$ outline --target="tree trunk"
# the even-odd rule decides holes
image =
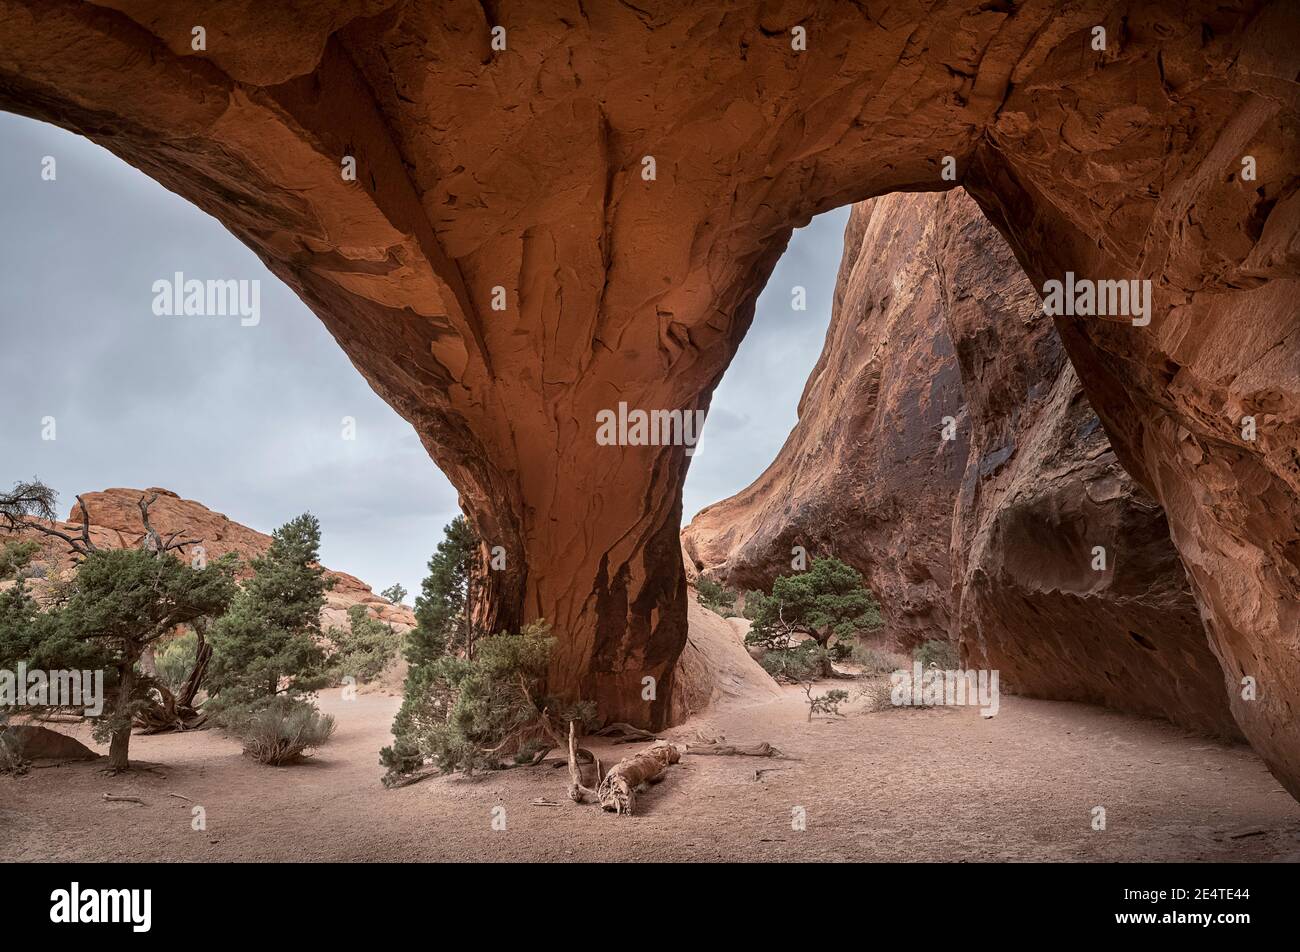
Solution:
[[[119,665],[119,688],[115,714],[120,723],[111,738],[109,760],[109,768],[113,770],[125,770],[129,768],[128,754],[132,728],[132,720],[129,714],[132,694],[134,690],[135,676],[133,659],[128,658],[125,662]]]
[[[829,635],[825,641],[818,639],[818,644],[821,650],[822,655],[821,666],[821,677],[824,679],[831,679],[837,676],[832,663],[829,646]]]

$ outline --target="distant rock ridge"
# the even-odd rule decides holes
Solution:
[[[149,510],[150,523],[163,536],[180,531],[187,538],[200,540],[209,560],[234,552],[245,564],[242,573],[248,576],[247,562],[265,552],[272,542],[270,536],[249,528],[195,501],[184,499],[172,491],[157,486],[145,489],[115,488],[82,494],[88,515],[90,538],[100,548],[125,548],[137,546],[145,533],[138,503],[142,497],[157,496]],[[348,626],[347,609],[362,604],[370,615],[404,632],[416,624],[411,607],[391,604],[354,575],[326,568],[326,574],[335,580],[335,587],[326,594],[326,604],[321,613],[322,629]],[[66,546],[33,530],[23,535],[43,544],[43,558],[63,570],[74,566]],[[80,507],[75,501],[67,518],[55,526],[68,534],[80,534],[83,519]]]

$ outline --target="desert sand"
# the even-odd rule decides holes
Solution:
[[[682,742],[700,733],[742,743],[768,740],[794,760],[690,756],[639,799],[637,816],[619,817],[565,799],[567,772],[548,763],[470,777],[437,777],[396,791],[382,788],[377,757],[400,699],[376,692],[345,700],[338,689],[321,693],[321,705],[339,724],[331,742],[301,765],[272,769],[242,757],[238,744],[216,731],[134,737],[131,755],[164,768],[110,779],[90,763],[35,769],[22,778],[0,778],[0,854],[8,861],[472,861],[695,861],[1300,860],[1300,808],[1246,746],[1223,746],[1164,723],[1079,704],[1004,697],[999,715],[985,720],[973,708],[863,712],[858,704],[844,718],[808,720],[801,690],[791,688],[770,703],[714,709],[663,735]],[[642,748],[589,742],[606,764]],[[1093,831],[1091,810],[1100,804],[1107,810],[1107,830]],[[206,830],[191,829],[194,805],[206,811]],[[103,801],[103,793],[141,798],[145,805]],[[806,830],[791,828],[796,806],[806,811]],[[493,830],[493,810],[504,806],[505,830]],[[557,801],[555,806],[532,806],[535,797]]]

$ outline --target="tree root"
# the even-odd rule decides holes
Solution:
[[[151,695],[156,693],[158,699],[150,698],[153,703],[136,713],[133,719],[133,727],[145,735],[176,731],[180,732],[198,729],[204,726],[207,719],[207,715],[180,701],[164,686],[156,684],[151,687]]]

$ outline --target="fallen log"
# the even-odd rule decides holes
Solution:
[[[742,756],[767,757],[781,759],[789,759],[777,748],[766,742],[762,742],[757,744],[748,746],[740,746],[728,744],[713,743],[701,745],[697,744],[686,744],[684,753],[692,755],[725,756]]]
[[[631,743],[636,743],[644,741],[655,741],[659,739],[654,733],[633,726],[623,722],[616,722],[607,725],[594,732],[594,736],[611,737],[614,744]]]
[[[412,785],[442,773],[437,767],[430,766],[405,774],[387,774],[381,778],[382,785],[388,789],[396,789]]]
[[[634,815],[636,793],[647,785],[659,782],[668,767],[680,761],[680,753],[675,746],[665,743],[619,761],[603,778],[597,790],[597,797],[602,809],[622,815]]]

